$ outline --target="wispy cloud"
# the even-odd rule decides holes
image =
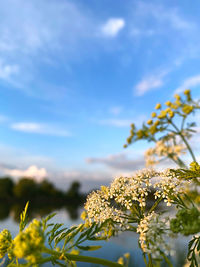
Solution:
[[[136,4],[136,6],[134,10],[134,14],[140,21],[142,26],[147,22],[149,22],[149,19],[152,19],[151,27],[154,26],[154,30],[152,31],[160,32],[162,26],[166,26],[170,27],[175,30],[179,30],[181,31],[186,30],[188,31],[193,29],[197,26],[191,20],[187,19],[181,14],[179,9],[174,7],[170,7],[164,6],[160,4],[149,2],[148,2],[141,1]],[[146,28],[146,29],[140,27],[138,33],[143,34],[148,31],[153,29]],[[166,34],[166,31],[162,32]]]
[[[134,95],[137,96],[142,96],[148,92],[160,88],[164,85],[164,80],[165,76],[170,72],[169,68],[167,71],[167,69],[163,71],[160,71],[159,73],[152,75],[150,75],[142,79],[134,88]]]
[[[147,46],[144,52],[145,53],[149,52],[148,57],[153,54],[158,55],[159,51],[163,51],[161,57],[165,57],[165,63],[170,62],[174,57],[182,58],[182,62],[187,59],[195,56],[196,58],[199,54],[199,45],[198,47],[199,39],[198,28],[198,23],[194,16],[191,20],[190,11],[186,13],[182,5],[174,6],[168,5],[163,2],[151,1],[135,1],[137,2],[132,6],[135,7],[131,9],[130,16],[126,18],[130,37],[133,41],[134,40],[133,44],[137,48],[140,41],[141,41],[143,47],[145,40],[151,38],[149,48]],[[184,46],[180,46],[180,42],[185,44]]]
[[[0,163],[0,169],[4,168],[5,169],[26,169],[30,166],[35,165],[39,168],[53,169],[55,165],[55,160],[48,155],[49,156],[42,154],[33,154],[20,146],[21,147],[17,147],[5,145],[0,143],[0,156],[2,160]]]
[[[79,8],[76,4],[69,1],[60,2],[54,1],[49,2],[46,0],[40,2],[36,4],[35,1],[15,0],[8,0],[6,1],[1,1],[0,6],[2,12],[1,17],[1,25],[0,30],[1,34],[0,41],[0,49],[5,52],[8,50],[10,54],[13,51],[20,51],[23,55],[27,54],[32,55],[34,53],[42,52],[45,57],[45,51],[53,49],[58,50],[65,47],[65,42],[68,41],[71,46],[74,43],[79,39],[89,34],[90,29],[90,18],[85,14],[85,10]],[[13,12],[18,8],[20,8],[20,16],[13,16]],[[87,27],[87,31],[83,30]],[[60,42],[62,38],[62,42]]]
[[[193,76],[188,78],[184,80],[182,84],[176,89],[174,93],[180,93],[184,91],[186,89],[194,88],[195,87],[199,85],[200,85],[200,74]]]
[[[154,77],[155,76],[151,76],[149,77],[144,79],[138,83],[135,87],[134,91],[136,96],[142,96],[146,93],[150,91],[154,90],[162,86],[163,85],[163,81],[162,78]]]
[[[168,10],[165,8],[161,6],[157,6],[157,8],[155,5],[151,6],[151,3],[150,6],[151,8],[149,10],[153,17],[157,19],[157,20],[161,22],[166,23],[172,27],[173,28],[179,30],[190,30],[194,28],[195,24],[193,23],[189,20],[185,19],[181,16],[176,8],[171,8]]]
[[[4,80],[9,82],[11,80],[12,76],[18,74],[19,72],[19,66],[16,64],[7,64],[3,63],[0,59],[0,79]]]
[[[0,51],[1,55],[0,68],[0,81],[9,82],[14,88],[21,89],[27,94],[36,95],[42,95],[41,83],[46,80],[38,72],[38,66],[45,65],[58,66],[57,64],[63,61],[63,54],[65,58],[65,66],[72,60],[80,60],[79,52],[82,56],[87,49],[82,48],[87,44],[89,47],[90,43],[86,40],[91,40],[95,35],[98,28],[98,23],[94,23],[92,15],[88,11],[86,6],[80,6],[71,1],[50,1],[46,0],[37,2],[33,0],[28,1],[24,0],[2,0],[0,4],[1,15],[0,20]],[[16,10],[20,10],[20,16],[16,15]],[[31,92],[34,87],[34,94]]]
[[[136,159],[129,159],[126,154],[120,153],[118,154],[110,155],[106,157],[95,157],[87,158],[86,161],[87,163],[94,164],[103,164],[114,169],[120,170],[123,171],[132,171],[136,170],[145,166],[145,162],[143,157],[142,156]]]
[[[21,122],[17,123],[14,123],[10,125],[11,129],[18,131],[29,133],[43,134],[57,136],[66,137],[70,136],[70,133],[68,131],[57,128],[50,125],[37,123],[31,122]]]
[[[116,37],[119,33],[125,26],[125,20],[122,18],[110,18],[106,23],[102,25],[101,30],[102,34],[107,37]]]

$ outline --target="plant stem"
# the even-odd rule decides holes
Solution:
[[[168,153],[168,157],[173,161],[180,167],[183,168],[187,168],[187,167],[183,161],[182,161],[178,156],[176,161],[170,154],[169,154]]]
[[[113,267],[122,267],[122,265],[111,261],[94,257],[84,256],[80,255],[76,255],[68,253],[64,253],[64,255],[63,256],[67,258],[69,260],[74,261],[85,262],[99,264],[104,266]],[[53,250],[46,248],[45,247],[44,252],[55,256],[58,258],[60,258],[62,255],[62,253],[57,252]]]
[[[168,259],[164,253],[162,255],[165,261],[168,265],[169,267],[173,267],[173,265],[169,259]]]
[[[163,198],[164,197],[160,197],[154,204],[149,211],[149,213],[150,213],[155,210],[155,209],[162,200]]]
[[[148,254],[149,261],[148,264],[149,267],[153,267],[153,263],[151,255],[152,254]]]
[[[197,162],[192,150],[190,146],[184,136],[174,123],[173,124],[172,120],[169,120],[169,124],[170,122],[172,126],[176,129],[177,133],[182,139],[186,146],[193,160],[193,161]]]
[[[145,264],[146,267],[148,267],[148,266],[145,253],[143,253],[143,257]]]

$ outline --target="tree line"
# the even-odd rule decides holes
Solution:
[[[36,182],[33,178],[26,177],[22,177],[16,182],[10,177],[0,177],[0,203],[3,205],[0,205],[0,219],[3,219],[9,216],[10,212],[14,210],[14,216],[15,220],[19,221],[19,215],[27,201],[30,201],[30,212],[34,216],[38,214],[43,216],[56,209],[66,208],[69,214],[72,219],[76,219],[78,215],[78,208],[84,204],[87,194],[80,193],[81,184],[77,181],[73,181],[67,191],[60,190],[54,186],[51,182],[46,179],[40,182]]]

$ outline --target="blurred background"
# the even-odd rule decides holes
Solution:
[[[30,199],[30,216],[43,216],[54,210],[60,209],[76,222],[87,193],[103,184],[108,184],[114,176],[122,174],[131,174],[133,171],[144,167],[144,152],[149,145],[143,142],[137,143],[125,150],[123,146],[129,134],[130,124],[134,121],[138,127],[148,119],[156,103],[172,99],[175,93],[180,93],[185,89],[191,89],[194,98],[200,97],[200,16],[200,4],[197,0],[192,2],[187,1],[133,0],[92,0],[0,0],[0,177],[0,220],[0,227],[18,220],[18,216],[26,201]],[[199,115],[194,118],[198,124]]]

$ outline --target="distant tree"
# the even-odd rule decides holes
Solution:
[[[14,197],[13,196],[13,190],[14,184],[13,180],[9,177],[2,177],[4,178],[0,178],[0,196],[1,200],[3,197],[3,199],[7,198],[6,199]]]
[[[81,195],[80,196],[80,192],[79,190],[81,186],[80,182],[76,181],[72,182],[72,183],[69,189],[66,194],[67,198],[77,200],[79,200]]]
[[[52,183],[46,180],[44,180],[38,185],[39,187],[39,195],[42,196],[47,196],[45,197],[51,196],[55,196],[57,192],[57,191]]]
[[[38,191],[38,185],[34,180],[29,178],[23,177],[18,182],[14,187],[13,191],[15,196],[20,199],[29,200],[33,198],[37,195]]]
[[[0,203],[0,220],[2,220],[6,219],[9,215],[10,210],[10,206],[7,202],[6,205],[4,201],[3,201],[1,202]]]

